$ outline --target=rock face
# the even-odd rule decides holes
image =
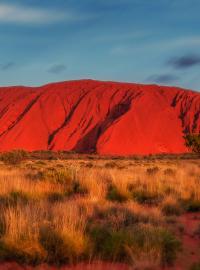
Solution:
[[[162,153],[182,153],[188,151],[184,144],[183,134],[189,132],[200,132],[200,93],[173,87],[167,87],[152,85],[143,85],[123,83],[107,82],[102,82],[90,80],[82,80],[78,81],[71,81],[51,84],[36,88],[28,87],[0,87],[0,151],[5,151],[13,149],[40,150],[71,150],[86,153],[96,152],[100,154],[124,155],[139,154]]]

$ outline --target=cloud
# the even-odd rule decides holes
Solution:
[[[172,74],[162,74],[160,75],[153,75],[149,77],[146,81],[150,81],[158,83],[172,83],[178,80],[179,78],[179,77]]]
[[[180,57],[175,57],[169,60],[168,63],[170,65],[174,68],[177,69],[185,69],[198,65],[200,65],[200,56],[196,55],[192,55],[188,54],[189,55],[185,55]]]
[[[0,4],[0,22],[3,23],[21,23],[38,24],[53,23],[58,22],[64,20],[66,20],[70,22],[75,20],[78,16],[69,11],[70,12],[64,12],[59,10],[55,10],[40,8],[24,6],[20,5],[6,4]]]
[[[48,70],[49,73],[58,74],[59,74],[65,71],[67,68],[64,64],[54,64],[56,65],[52,65]]]
[[[147,37],[151,35],[150,34],[149,32],[139,31],[138,32],[120,33],[116,33],[101,35],[97,34],[99,35],[93,38],[93,40],[97,42],[118,42],[122,40],[124,41],[125,39],[126,41],[133,40],[139,40]]]
[[[0,66],[1,70],[5,71],[10,69],[16,64],[13,62],[8,62],[4,64],[3,64]]]
[[[147,51],[156,50],[161,51],[159,50],[166,51],[171,51],[178,50],[186,48],[188,50],[190,50],[199,49],[200,43],[200,36],[190,36],[186,37],[181,37],[164,39],[158,40],[160,39],[155,39],[147,42],[143,44],[143,42],[140,47],[136,44],[128,44],[124,43],[124,44],[117,45],[111,48],[110,53],[110,54],[119,55],[129,55],[134,53],[134,55],[136,51],[139,52],[146,50]],[[148,39],[148,34],[147,37]]]

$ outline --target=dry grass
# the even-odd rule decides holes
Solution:
[[[28,161],[15,166],[0,165],[0,260],[14,260],[27,263],[38,263],[42,262],[55,263],[74,263],[84,260],[102,259],[126,262],[141,268],[145,265],[157,266],[161,264],[169,264],[174,262],[179,245],[168,227],[169,217],[179,215],[187,211],[200,211],[200,167],[198,161],[176,161],[160,160],[154,161],[142,160],[138,161],[126,160],[116,160],[108,162],[107,160],[60,160],[56,161]],[[170,248],[166,251],[168,244]]]

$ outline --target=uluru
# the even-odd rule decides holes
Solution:
[[[14,149],[24,149],[29,151],[38,150],[58,150],[73,151],[81,153],[96,153],[102,155],[123,155],[167,153],[184,153],[188,151],[185,145],[183,136],[187,133],[200,133],[200,93],[179,88],[154,85],[147,85],[128,83],[107,82],[91,80],[79,80],[53,83],[39,87],[0,87],[0,151],[6,151]]]

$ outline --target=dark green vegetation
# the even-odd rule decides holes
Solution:
[[[200,153],[200,134],[188,134],[184,137],[186,146],[191,149],[194,153]]]

